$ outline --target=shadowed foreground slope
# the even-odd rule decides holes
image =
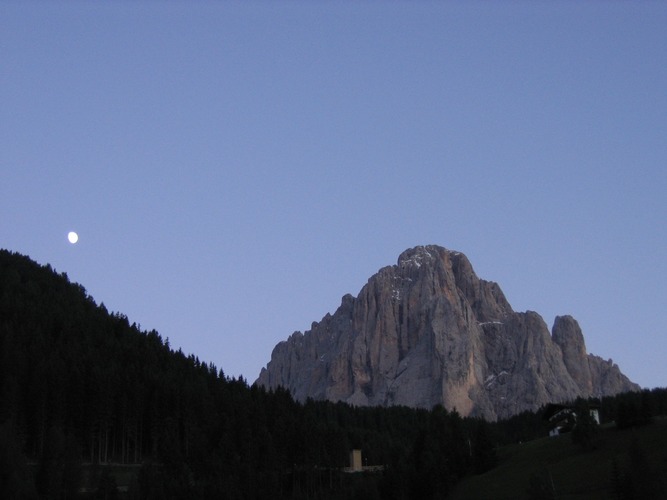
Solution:
[[[664,479],[667,475],[667,418],[661,417],[652,424],[620,430],[612,425],[605,426],[595,440],[594,450],[587,451],[574,444],[569,434],[553,438],[546,437],[529,442],[507,446],[499,450],[500,460],[496,468],[481,475],[468,477],[459,484],[450,498],[454,500],[477,498],[493,498],[497,500],[544,498],[580,500],[622,498],[663,498],[667,484]]]
[[[0,250],[0,489],[3,498],[44,499],[88,497],[111,498],[119,494],[135,499],[162,498],[223,498],[246,499],[283,498],[442,498],[463,475],[490,464],[487,453],[494,445],[484,437],[483,422],[464,419],[441,408],[422,410],[404,408],[358,408],[327,402],[296,403],[286,390],[269,391],[226,376],[213,365],[171,348],[156,331],[143,331],[120,313],[111,313],[92,299],[81,285],[70,283],[67,276],[16,253]],[[384,466],[378,474],[349,475],[343,472],[351,448],[362,449],[367,464]],[[468,454],[472,446],[477,451],[474,457]],[[92,493],[80,491],[85,485]]]

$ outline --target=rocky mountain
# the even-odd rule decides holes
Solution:
[[[269,388],[286,387],[298,401],[308,398],[347,402],[354,405],[401,405],[430,408],[438,403],[465,416],[481,416],[491,420],[538,408],[545,403],[571,400],[578,396],[609,395],[640,388],[621,373],[616,364],[587,353],[582,332],[576,320],[569,316],[556,317],[551,333],[541,316],[534,312],[514,312],[497,283],[479,279],[465,255],[437,246],[419,246],[401,253],[396,265],[385,267],[369,279],[356,298],[348,294],[333,315],[328,314],[304,333],[296,332],[275,347],[267,367],[262,370],[256,383]]]

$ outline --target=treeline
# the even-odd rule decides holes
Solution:
[[[622,429],[644,425],[650,423],[658,416],[667,415],[667,388],[656,388],[597,398],[580,398],[569,403],[575,408],[583,406],[599,408],[600,424],[615,424],[615,428]],[[495,442],[499,445],[521,442],[525,442],[548,435],[548,422],[544,419],[545,407],[533,412],[526,411],[504,420],[490,424]]]
[[[16,253],[1,250],[0,257],[0,490],[5,498],[75,498],[83,495],[84,471],[95,465],[141,463],[142,467],[126,493],[127,498],[355,498],[442,498],[463,475],[485,470],[495,464],[493,435],[487,422],[464,418],[439,406],[430,411],[404,408],[354,408],[344,404],[311,401],[299,405],[285,390],[267,391],[226,375],[214,365],[171,349],[156,331],[143,331],[121,314],[108,312],[102,303],[98,306],[82,286],[70,283],[68,277]],[[364,465],[382,465],[384,470],[370,474],[344,474],[340,469],[348,464],[350,449],[363,449]],[[103,499],[117,495],[113,477],[102,474],[94,487]]]
[[[356,408],[342,403],[316,402],[296,403],[286,390],[267,391],[226,375],[214,365],[172,349],[156,331],[144,331],[121,314],[108,312],[103,304],[97,305],[82,286],[70,282],[67,276],[16,253],[0,250],[0,490],[3,498],[115,498],[120,494],[106,464],[142,464],[123,497],[134,499],[173,498],[288,499],[381,498],[385,499],[444,498],[462,476],[484,472],[495,465],[497,445],[545,436],[547,430],[540,412],[520,414],[509,420],[492,424],[437,407],[427,411],[407,408]],[[633,426],[666,411],[667,390],[603,399],[602,418],[626,411]],[[362,449],[365,464],[382,466],[378,472],[358,474],[343,473],[351,449]],[[101,471],[91,485],[90,470]],[[80,490],[85,483],[92,489],[87,493]]]

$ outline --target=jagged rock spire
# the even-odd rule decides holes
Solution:
[[[465,415],[482,416],[489,419],[509,416],[525,410],[533,410],[546,403],[573,399],[579,396],[610,394],[640,388],[627,379],[614,364],[586,353],[582,333],[576,321],[568,316],[556,317],[552,337],[543,319],[535,312],[515,313],[497,283],[479,279],[465,255],[434,245],[414,247],[400,254],[396,265],[384,267],[371,277],[356,298],[346,294],[334,315],[328,314],[305,333],[297,332],[276,346],[267,367],[261,371],[257,383],[267,387],[286,386],[299,401],[308,398],[342,401],[357,405],[403,405],[429,408],[440,403]]]

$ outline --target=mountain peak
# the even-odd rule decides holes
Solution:
[[[424,265],[432,265],[443,262],[448,258],[450,259],[460,257],[466,258],[461,252],[450,250],[441,246],[435,245],[421,245],[405,250],[399,255],[397,263],[398,267],[407,267],[414,266],[418,268]]]
[[[407,249],[399,255],[396,265],[384,267],[371,277],[356,297],[346,295],[334,315],[328,314],[308,331],[278,344],[267,366],[260,374],[257,383],[269,387],[286,386],[299,401],[308,398],[342,401],[357,405],[401,405],[429,408],[439,403],[462,414],[494,419],[537,408],[545,403],[569,400],[581,396],[612,394],[638,388],[621,373],[617,366],[586,353],[583,335],[576,320],[568,316],[557,317],[551,334],[542,317],[535,312],[515,313],[497,283],[480,279],[465,255],[436,245],[427,245]]]
[[[407,250],[401,253],[398,259],[398,267],[411,266],[421,267],[422,264],[434,262],[436,258],[438,258],[443,251],[447,251],[443,248],[430,245],[428,246],[418,246]]]

